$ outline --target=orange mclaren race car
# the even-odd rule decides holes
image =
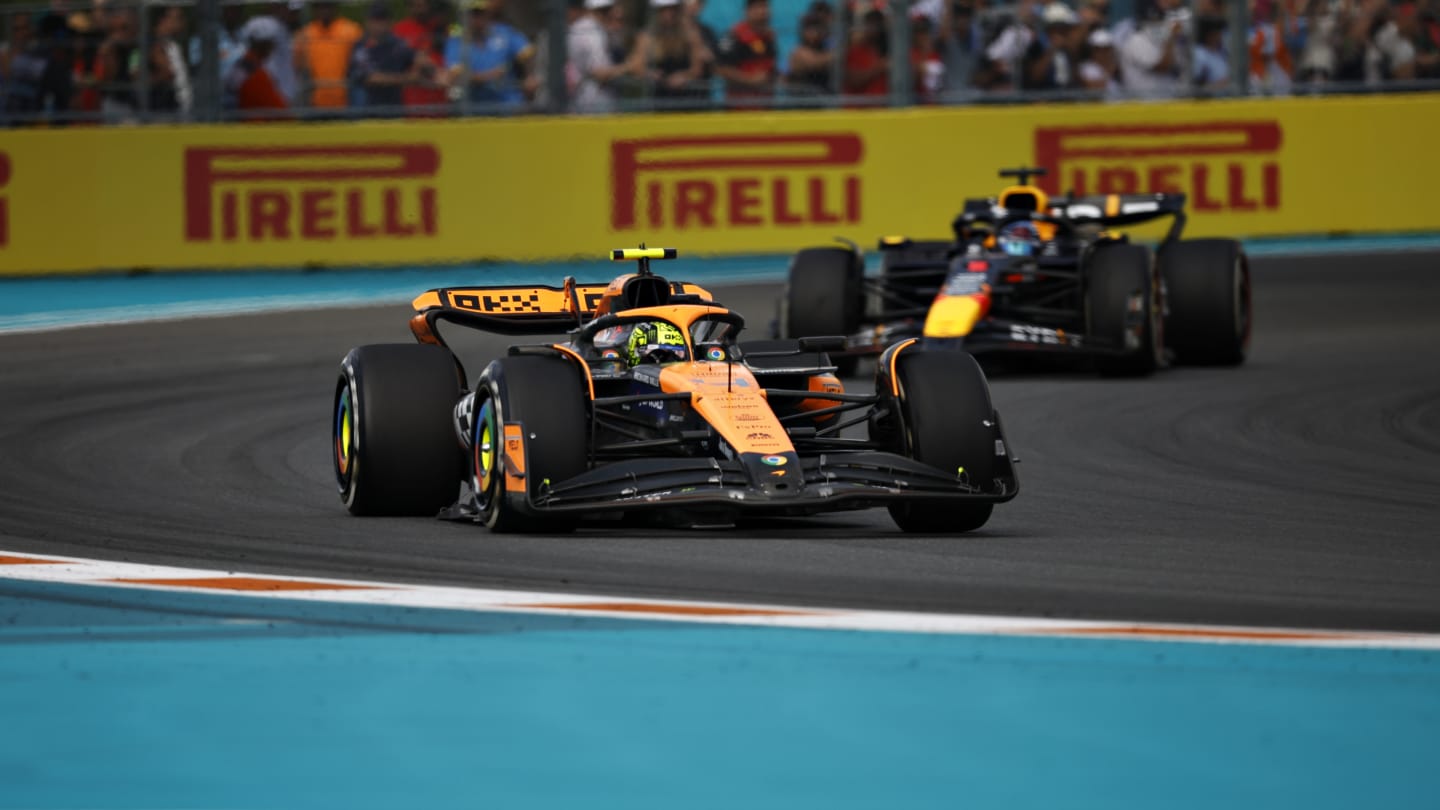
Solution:
[[[825,352],[838,338],[738,343],[745,321],[695,285],[669,281],[651,272],[650,261],[675,258],[674,249],[614,250],[612,259],[639,261],[638,271],[603,285],[492,287],[436,289],[417,297],[411,327],[419,343],[355,347],[343,360],[335,392],[334,465],[342,500],[357,515],[431,515],[483,523],[493,531],[552,531],[619,514],[646,513],[675,525],[723,525],[750,515],[807,515],[826,511],[886,506],[902,530],[959,533],[985,524],[995,504],[1015,497],[1019,485],[985,377],[973,359],[964,353],[925,351],[912,339],[882,352],[873,394],[845,393]],[[437,330],[441,322],[509,335],[569,334],[563,342],[515,346],[487,366],[468,388],[465,369]]]
[[[1183,240],[1185,194],[1124,194],[1053,198],[1028,180],[1046,170],[1023,167],[999,172],[1018,181],[995,197],[969,199],[954,222],[952,239],[920,241],[902,237],[882,238],[879,276],[866,277],[862,252],[853,244],[805,249],[793,257],[775,331],[781,336],[845,334],[846,345],[831,356],[848,371],[860,356],[876,355],[899,339],[920,338],[924,347],[960,349],[973,354],[1056,354],[1089,357],[1103,374],[1145,375],[1170,361],[1227,366],[1243,362],[1251,333],[1250,268],[1239,242],[1227,239]],[[1171,226],[1155,251],[1111,229],[1139,224],[1170,216]]]

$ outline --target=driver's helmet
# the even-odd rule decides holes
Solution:
[[[627,360],[632,367],[644,362],[667,363],[687,360],[688,354],[684,334],[680,329],[671,324],[661,321],[652,321],[638,324],[631,331],[628,342]]]
[[[997,243],[1000,250],[1009,255],[1016,256],[1033,256],[1040,241],[1039,235],[1033,223],[1026,221],[1021,221],[1008,224],[1002,227],[997,234]]]

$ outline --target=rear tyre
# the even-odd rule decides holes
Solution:
[[[1086,309],[1090,335],[1117,342],[1123,349],[1123,354],[1096,357],[1098,371],[1107,376],[1143,376],[1151,374],[1161,365],[1163,357],[1163,326],[1160,293],[1151,252],[1145,247],[1125,244],[1099,246],[1092,255],[1087,271]]]
[[[986,379],[976,360],[967,353],[911,351],[899,356],[896,369],[900,390],[897,402],[901,418],[900,453],[942,470],[960,470],[974,483],[988,482],[995,478],[996,462],[994,435],[985,423],[996,419]],[[904,501],[890,504],[889,514],[901,530],[914,533],[961,533],[985,526],[993,511],[992,502]]]
[[[535,514],[529,503],[548,482],[558,482],[582,473],[587,467],[589,431],[587,405],[588,393],[574,363],[556,356],[507,356],[491,363],[476,386],[473,474],[477,508],[484,524],[494,532],[552,532],[573,530],[574,520]],[[524,474],[517,489],[508,486],[504,425],[519,422],[524,433]]]
[[[863,267],[857,253],[840,246],[802,249],[792,259],[782,309],[780,338],[840,336],[849,337],[859,329],[863,314]],[[833,359],[842,375],[852,375],[859,360],[855,357],[841,356]]]
[[[373,516],[434,515],[455,501],[461,480],[463,456],[454,434],[452,411],[463,390],[455,355],[443,347],[417,344],[380,344],[355,348],[343,360],[334,398],[334,468],[341,497],[351,514]]]
[[[1177,362],[1198,365],[1237,365],[1244,362],[1250,338],[1252,311],[1248,261],[1238,241],[1224,239],[1184,240],[1171,245],[1160,254],[1160,265],[1166,287],[1167,309],[1165,339]]]

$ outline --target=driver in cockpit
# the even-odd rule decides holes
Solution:
[[[660,364],[685,361],[689,358],[684,334],[680,329],[671,324],[661,321],[652,321],[636,324],[630,334],[627,344],[626,359],[631,367],[644,363],[653,363]]]

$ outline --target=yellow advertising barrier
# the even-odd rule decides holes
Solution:
[[[23,274],[100,269],[386,264],[601,256],[610,248],[644,242],[677,246],[689,254],[781,252],[844,235],[867,244],[880,234],[944,235],[963,198],[994,193],[998,167],[1031,164],[1051,170],[1043,182],[1053,192],[1185,191],[1190,195],[1190,235],[1267,235],[1440,230],[1431,192],[1440,186],[1440,160],[1434,159],[1434,133],[1440,132],[1439,94],[1145,104],[632,116],[628,117],[10,131],[0,134],[0,273]]]

